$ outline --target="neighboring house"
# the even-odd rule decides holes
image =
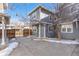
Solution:
[[[2,29],[2,21],[6,24],[4,25],[9,25],[10,21],[9,17],[10,18],[11,17],[5,14],[1,13],[0,14],[0,29]],[[10,26],[5,26],[8,28]],[[4,19],[1,18],[4,17]]]
[[[31,23],[30,27],[31,25],[33,30],[33,35],[37,36],[35,37],[43,38],[50,37],[48,38],[53,37],[54,37],[54,30],[53,26],[54,20],[54,16],[53,18],[54,14],[53,13],[44,7],[43,6],[39,6],[37,7],[33,10],[31,10],[33,11],[29,13],[30,21],[30,25]]]
[[[5,24],[5,30],[6,28],[5,35],[3,35],[7,38],[15,37],[15,33],[13,32],[15,32],[13,28],[13,25],[10,24],[10,16],[9,16],[6,14],[0,13],[0,39],[2,36],[2,20]],[[1,18],[4,17],[4,19]]]
[[[61,20],[59,20],[59,22],[61,25],[61,37],[67,39],[79,39],[79,4],[77,3],[66,3],[62,4],[58,4],[59,8],[59,13],[60,11],[59,15],[60,13]]]
[[[13,23],[14,27],[13,27],[15,30],[15,37],[23,37],[24,35],[24,37],[28,36],[32,34],[31,28],[28,26],[30,25],[24,24],[24,22],[19,21],[15,23]]]
[[[4,20],[5,24],[9,24],[10,22],[9,18],[11,18],[7,15],[2,13],[0,13],[0,24],[2,24],[2,17],[4,17]]]

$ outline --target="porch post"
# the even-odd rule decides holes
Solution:
[[[39,23],[39,39],[41,36],[41,25]]]
[[[29,39],[31,34],[30,31],[30,21],[29,23]]]
[[[4,17],[2,17],[2,40],[1,45],[5,45],[5,28]]]
[[[44,24],[44,38],[46,38],[46,24]]]
[[[78,39],[78,33],[77,35],[78,31],[78,22],[76,20],[76,39]]]

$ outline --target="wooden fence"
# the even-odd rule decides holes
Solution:
[[[32,35],[32,30],[30,29],[24,29],[23,32],[23,36],[27,36]]]
[[[21,33],[19,34],[20,33],[16,34],[17,29],[16,31],[16,29],[7,29],[6,32],[6,37],[11,38],[15,38],[17,36],[21,36],[21,35],[25,37],[31,35],[32,35],[32,30],[31,29],[29,30],[30,29],[25,29],[22,31],[22,35]],[[2,36],[2,30],[0,28],[0,39]],[[19,31],[20,30],[18,30],[18,31]]]
[[[6,37],[10,38],[14,38],[15,36],[15,29],[7,29],[6,32]],[[0,39],[2,36],[2,30],[0,28]]]

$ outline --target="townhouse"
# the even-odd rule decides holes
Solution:
[[[57,12],[60,17],[60,20],[56,21],[59,23],[60,27],[60,34],[62,39],[73,39],[74,40],[79,38],[79,4],[77,3],[59,3],[58,6],[58,10],[57,11],[59,12]],[[55,14],[44,7],[42,6],[37,6],[36,8],[32,10],[29,14],[31,26],[33,27],[33,35],[35,35],[37,37],[45,37],[43,38],[47,37],[51,38],[49,37],[57,37],[57,35],[55,31],[57,30],[53,28],[56,28],[52,25],[55,25],[55,20],[56,20],[54,16]]]
[[[60,18],[59,23],[61,26],[61,31],[60,29],[61,33],[61,37],[67,39],[79,39],[79,4],[77,3],[60,3],[62,4],[58,4],[59,9],[59,13],[57,14],[59,14],[61,19]]]
[[[30,19],[30,23],[33,31],[33,35],[34,35],[39,38],[43,38],[50,37],[48,38],[55,37],[54,32],[53,23],[54,25],[54,13],[45,8],[46,7],[40,6],[38,6],[32,10],[28,15]]]

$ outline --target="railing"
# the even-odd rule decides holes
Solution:
[[[11,25],[6,25],[6,29],[12,29],[14,28],[11,28],[15,26],[13,25],[9,24]],[[0,29],[2,29],[2,24],[0,24]]]

